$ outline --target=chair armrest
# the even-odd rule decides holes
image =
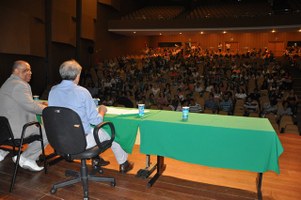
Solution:
[[[42,141],[43,141],[42,131],[40,123],[36,121],[31,121],[33,122],[29,122],[23,125],[22,132],[20,140],[21,140],[21,144],[23,144],[24,136],[27,128],[33,126],[37,126],[39,129],[39,134]]]
[[[23,138],[27,128],[34,125],[38,127],[39,129],[39,131],[42,138],[42,134],[41,127],[40,123],[36,121],[31,121],[33,122],[29,122],[23,125],[23,127],[22,131],[21,138]]]
[[[41,127],[40,123],[36,121],[34,121],[26,123],[23,127],[23,131],[25,128],[25,130],[30,126],[36,125],[37,127]]]
[[[101,123],[96,126],[95,127],[93,133],[94,134],[94,138],[99,148],[104,148],[104,146],[103,146],[101,141],[99,139],[98,135],[99,129],[100,129],[105,126],[108,125],[110,127],[111,131],[111,138],[112,139],[108,140],[111,145],[115,138],[115,128],[113,123],[111,122],[103,122]]]

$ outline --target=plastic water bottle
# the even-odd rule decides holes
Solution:
[[[145,104],[138,104],[138,113],[139,117],[143,117],[144,115],[144,110]]]
[[[182,107],[182,119],[183,121],[187,121],[188,120],[189,108],[190,107]]]

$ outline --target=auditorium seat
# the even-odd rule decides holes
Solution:
[[[300,132],[297,125],[291,124],[287,124],[284,129],[284,133],[290,133],[300,135]]]
[[[145,7],[128,14],[122,17],[123,20],[169,20],[173,19],[177,16],[182,12],[184,11],[184,8],[180,6],[148,6],[150,7]]]
[[[288,115],[285,115],[281,117],[279,124],[279,128],[281,133],[283,133],[287,125],[294,125],[294,122],[292,116]]]

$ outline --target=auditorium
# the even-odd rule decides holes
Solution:
[[[0,199],[83,199],[174,200],[187,199],[230,200],[301,200],[301,159],[301,2],[297,0],[1,0],[0,5],[0,161]],[[39,157],[29,161],[35,165],[26,166],[27,149],[32,149],[33,143],[38,143]],[[67,82],[74,86],[59,95],[63,98],[59,101],[53,92]],[[32,126],[40,128],[36,137],[26,137]],[[116,143],[124,152],[126,159],[121,162],[116,149]],[[112,138],[104,141],[96,135],[103,130]],[[12,84],[22,84],[26,89],[8,86],[14,77]],[[94,148],[88,147],[88,134],[94,141]],[[86,122],[91,129],[91,135],[86,130]],[[23,112],[26,120],[26,125],[21,119]],[[80,135],[85,140],[77,140],[76,135]],[[70,90],[78,87],[77,93]]]

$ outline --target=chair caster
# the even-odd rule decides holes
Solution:
[[[100,159],[98,158],[94,158],[92,161],[92,168],[94,172],[98,172],[99,174],[103,174],[103,171],[100,164]]]
[[[89,200],[89,197],[84,197],[83,200]]]
[[[57,190],[58,189],[52,188],[50,191],[51,194],[55,194]]]
[[[116,182],[114,181],[115,182],[111,182],[111,186],[114,187],[116,186]]]

